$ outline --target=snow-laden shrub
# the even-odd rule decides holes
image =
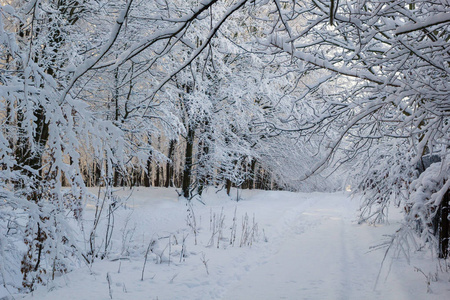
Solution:
[[[437,250],[438,256],[443,259],[448,256],[449,223],[450,223],[448,210],[450,189],[450,162],[445,160],[444,161],[431,164],[411,185],[411,193],[405,205],[406,219],[408,223],[416,223],[417,225],[415,229],[420,238],[421,245],[429,244],[433,250]]]

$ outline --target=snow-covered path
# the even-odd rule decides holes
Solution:
[[[443,283],[439,293],[436,288],[432,294],[426,292],[425,276],[413,271],[414,267],[419,267],[427,261],[416,261],[414,266],[408,264],[400,257],[394,260],[388,258],[380,274],[380,264],[383,258],[384,250],[370,251],[369,247],[378,245],[383,239],[383,234],[390,234],[395,230],[397,225],[375,227],[364,225],[357,225],[355,221],[356,202],[343,195],[335,195],[311,194],[307,201],[308,205],[291,203],[290,207],[282,218],[289,220],[285,227],[285,232],[279,240],[275,252],[266,258],[228,290],[222,299],[398,299],[450,299],[450,285]]]
[[[355,206],[345,197],[335,197],[326,198],[315,197],[307,202],[311,205],[300,212],[293,207],[291,211],[296,211],[296,218],[290,221],[285,234],[278,246],[276,252],[247,274],[224,295],[223,299],[417,299],[418,293],[427,298],[425,284],[412,289],[409,281],[399,279],[393,270],[386,281],[382,280],[375,289],[376,279],[379,271],[383,252],[368,252],[368,246],[377,244],[381,236],[381,232],[372,227],[356,225],[354,221],[355,217]],[[438,299],[436,294],[429,299]]]
[[[413,254],[409,266],[403,256],[393,259],[389,256],[380,274],[380,264],[384,255],[384,250],[370,251],[370,247],[382,243],[386,234],[392,234],[398,227],[395,215],[390,225],[378,226],[359,225],[355,222],[358,200],[351,200],[347,194],[304,193],[244,191],[241,202],[231,201],[225,194],[209,191],[204,199],[206,205],[195,202],[194,207],[198,228],[198,245],[194,244],[194,234],[186,224],[186,203],[178,200],[174,191],[163,189],[142,189],[134,192],[128,204],[128,208],[116,213],[116,228],[109,260],[97,260],[90,269],[82,267],[60,278],[48,288],[41,287],[26,299],[66,300],[99,299],[156,299],[160,300],[189,299],[257,300],[286,299],[387,299],[450,299],[449,274],[440,272],[438,281],[431,284],[432,293],[428,293],[425,275],[436,274],[436,266],[427,258],[425,253]],[[254,218],[258,225],[259,237],[251,246],[230,245],[229,238],[235,209],[237,213],[237,240],[240,240],[241,224],[244,215],[248,214],[250,222]],[[216,234],[214,245],[210,246],[212,218],[224,217],[223,238],[218,241]],[[158,236],[158,244],[152,251],[141,282],[144,254],[151,239]],[[181,241],[186,238],[186,258],[180,259]],[[133,238],[124,242],[124,233],[134,226]],[[413,271],[415,267],[420,268],[425,274]],[[123,260],[113,259],[120,256],[121,248]],[[123,248],[127,249],[127,256],[123,257]],[[167,255],[170,251],[170,263]]]

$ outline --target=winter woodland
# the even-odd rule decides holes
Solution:
[[[428,251],[431,263],[438,261],[444,274],[449,269],[450,132],[450,0],[364,1],[360,0],[0,0],[0,279],[7,297],[18,293],[26,294],[83,265],[92,266],[110,257],[113,212],[126,203],[125,194],[117,195],[117,188],[158,187],[177,191],[179,199],[186,202],[190,238],[197,237],[198,223],[193,206],[204,201],[206,188],[221,190],[235,200],[239,200],[239,191],[250,189],[314,192],[331,192],[350,187],[356,198],[362,198],[358,219],[360,224],[383,224],[389,221],[389,210],[396,207],[403,215],[397,229],[381,247],[386,253]],[[214,216],[212,241],[221,232],[221,216],[218,211]],[[242,225],[250,236],[255,228],[250,216]],[[93,214],[86,218],[87,203],[94,207]],[[142,254],[147,263],[151,242]],[[202,262],[209,274],[207,259],[203,256]],[[251,243],[251,238],[247,236],[241,244]]]

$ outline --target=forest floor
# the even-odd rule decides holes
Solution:
[[[370,226],[356,223],[359,200],[344,193],[300,193],[265,191],[239,191],[240,202],[236,202],[236,189],[231,199],[222,191],[209,189],[201,201],[194,200],[190,209],[185,200],[179,200],[175,189],[153,188],[138,188],[128,197],[130,190],[119,190],[115,194],[129,199],[114,211],[113,233],[107,256],[103,261],[99,258],[89,267],[82,265],[29,295],[15,295],[15,298],[56,300],[113,299],[324,299],[450,299],[450,273],[441,271],[443,263],[432,262],[427,251],[410,253],[409,257],[389,252],[382,267],[381,265],[387,248],[373,249],[385,242],[398,229],[401,215],[393,210],[389,225]],[[80,234],[80,242],[87,238],[94,214],[93,203],[88,203],[85,215],[85,234]],[[105,238],[99,235],[96,242],[103,247]],[[105,217],[99,225],[106,226],[107,221]],[[148,249],[147,262],[144,269],[145,255]]]

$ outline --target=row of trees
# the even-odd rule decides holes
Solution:
[[[11,254],[18,245],[26,245],[20,260],[24,288],[29,289],[60,272],[65,272],[73,259],[92,261],[94,257],[80,251],[65,220],[68,209],[78,221],[82,218],[83,204],[90,195],[86,187],[92,185],[162,185],[179,187],[181,195],[189,199],[211,184],[263,188],[311,189],[320,185],[324,178],[311,176],[334,176],[336,168],[348,165],[359,172],[351,185],[366,195],[361,216],[362,221],[384,221],[391,201],[405,208],[405,224],[396,239],[401,242],[412,232],[444,258],[448,256],[449,125],[450,107],[448,79],[449,71],[449,4],[441,1],[397,1],[383,2],[318,0],[302,1],[261,0],[146,1],[42,0],[2,1],[0,9],[0,119],[0,229],[8,234],[0,236],[0,273],[5,287],[8,274],[18,268]]]

